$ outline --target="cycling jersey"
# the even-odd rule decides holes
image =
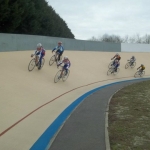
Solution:
[[[115,60],[120,60],[122,58],[118,55],[115,55],[113,58],[117,59]]]
[[[57,46],[51,51],[53,52],[55,50],[59,51],[58,50],[61,52],[65,51],[64,50],[64,47],[62,46]]]
[[[117,62],[115,62],[114,65],[116,68],[119,67],[120,63],[119,61]]]
[[[70,67],[71,65],[70,61],[68,60],[64,60],[61,62],[65,64],[63,65]]]
[[[68,69],[71,65],[70,61],[68,60],[64,60],[58,65],[62,65],[60,64],[64,63],[63,69],[68,70]]]
[[[135,62],[137,60],[135,58],[131,58],[130,61],[131,62]]]
[[[43,49],[38,51],[38,50],[35,51],[35,55],[44,56],[45,54],[45,49],[41,48]]]
[[[144,70],[145,68],[145,66],[141,66],[141,69]]]
[[[116,59],[119,60],[122,58],[120,56],[116,56]]]
[[[35,50],[35,53],[34,54],[39,57],[39,64],[40,62],[39,70],[41,68],[42,60],[42,59],[45,55],[45,49],[42,48],[41,50]]]

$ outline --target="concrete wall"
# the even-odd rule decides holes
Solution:
[[[94,51],[100,51],[117,52],[121,52],[119,51],[126,52],[150,52],[150,44],[137,44],[117,43],[101,42],[93,41],[79,40],[63,38],[52,37],[44,36],[30,35],[12,34],[6,34],[0,33],[0,51],[15,51],[28,50],[32,50],[36,49],[36,47],[37,43],[41,42],[43,44],[44,48],[48,50],[52,49],[56,46],[58,41],[62,41],[64,46],[65,50],[72,50],[89,51],[93,50]]]
[[[121,51],[124,52],[150,52],[150,44],[130,44],[122,43],[121,46]]]
[[[12,34],[8,34],[0,33],[0,51],[15,51],[28,50],[32,50],[36,49],[36,45],[40,42],[44,47],[46,49],[52,49],[57,45],[58,41],[62,41],[64,46],[65,50],[71,50],[92,51],[90,50],[97,51],[105,51],[116,52],[120,52],[121,50],[121,44],[119,43],[113,43],[101,42],[91,41],[79,40],[63,38],[52,37],[44,36],[30,35]]]

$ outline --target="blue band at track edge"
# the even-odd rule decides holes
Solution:
[[[143,79],[139,78],[141,79],[134,79],[121,81],[115,82],[101,86],[92,90],[91,90],[88,92],[84,94],[77,99],[64,110],[53,122],[45,131],[33,145],[30,149],[31,150],[45,150],[53,137],[57,132],[61,126],[67,118],[76,107],[87,97],[93,93],[99,90],[108,86],[109,86],[123,82],[127,82],[135,80],[140,80],[147,79],[149,78],[141,78]]]

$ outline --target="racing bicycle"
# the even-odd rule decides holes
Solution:
[[[54,78],[54,82],[56,83],[61,79],[63,80],[61,81],[66,81],[70,73],[70,70],[68,68],[68,74],[65,69],[64,70],[62,65],[61,68],[56,74]],[[62,71],[63,69],[63,73]]]
[[[107,75],[114,74],[114,75],[118,74],[118,73],[120,70],[118,67],[116,72],[115,70],[115,66],[111,66],[111,68],[109,68],[108,72],[107,70]]]
[[[145,71],[144,70],[142,71],[141,69],[137,71],[134,76],[135,78],[139,77],[143,77],[145,75]]]
[[[36,64],[36,58],[31,59],[30,63],[29,61],[28,70],[31,71],[35,68],[36,65],[38,68],[39,68],[40,63],[39,60],[39,56],[38,58],[38,63]],[[45,60],[43,57],[41,63],[41,68],[40,69],[44,66]]]
[[[50,58],[49,63],[50,67],[55,61],[57,65],[58,61],[59,52],[55,52],[55,54]],[[60,60],[62,60],[62,54],[60,57]]]
[[[125,66],[125,70],[126,69],[129,67],[134,68],[136,66],[136,62],[131,62],[130,60],[126,60],[128,61]]]

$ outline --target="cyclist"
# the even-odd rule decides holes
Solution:
[[[113,64],[112,65],[114,65],[115,64],[115,60],[117,60],[120,61],[121,58],[120,56],[117,52],[116,55],[113,58],[111,58],[112,61],[114,59]],[[115,58],[115,59],[114,59]]]
[[[42,60],[42,59],[45,55],[45,49],[43,48],[41,43],[39,43],[37,44],[37,48],[34,53],[34,54],[31,54],[31,58],[32,57],[35,55],[35,60],[36,58],[35,62],[37,67],[39,65],[38,70],[39,69],[41,68]],[[39,60],[39,64],[38,63],[38,58]]]
[[[121,65],[120,64],[119,60],[115,60],[114,63],[115,61],[114,66],[114,71],[117,72],[117,68]]]
[[[55,52],[55,49],[57,54],[58,52],[58,63],[60,60],[60,58],[64,51],[64,47],[62,46],[62,42],[58,42],[58,46],[57,46],[52,50],[52,54],[54,50]]]
[[[61,74],[59,78],[63,77],[62,76],[63,71],[65,70],[66,72],[65,76],[66,75],[68,74],[68,70],[71,65],[70,61],[66,55],[61,63],[60,61],[60,63],[56,66],[59,67],[63,62],[64,64],[64,66],[63,66]]]
[[[138,67],[137,70],[139,69],[141,70],[139,70],[142,74],[143,70],[145,70],[145,67],[142,63],[141,66]]]
[[[133,56],[129,59],[131,60],[127,60],[130,61],[131,65],[133,65],[133,64],[136,60],[135,56]]]

